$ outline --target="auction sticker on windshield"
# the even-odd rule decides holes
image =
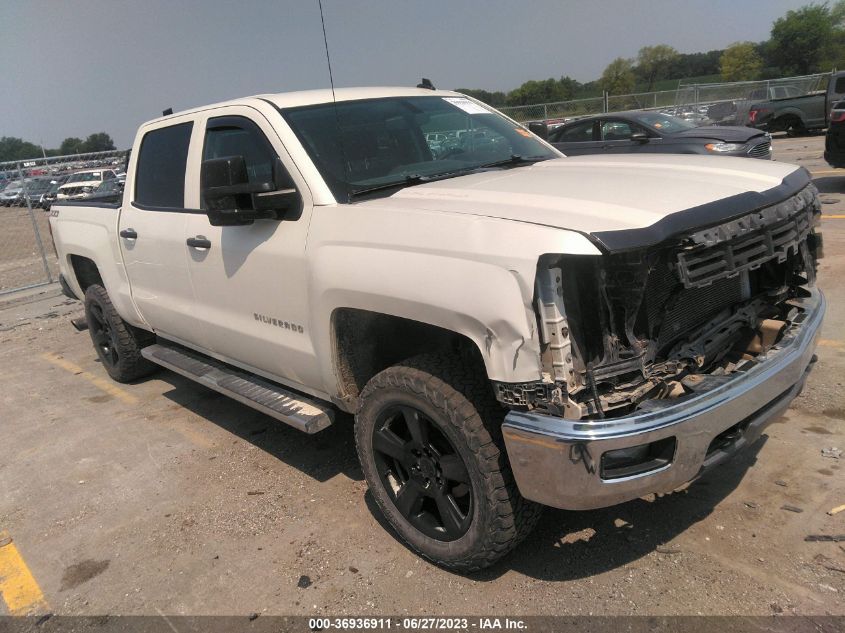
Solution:
[[[490,111],[466,98],[458,97],[444,97],[443,99],[448,102],[466,112],[470,114],[485,114]]]

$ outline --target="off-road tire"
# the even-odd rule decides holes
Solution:
[[[104,287],[98,284],[93,284],[87,288],[84,298],[85,315],[92,341],[102,364],[112,379],[122,383],[133,381],[155,372],[158,366],[141,357],[141,348],[154,342],[154,335],[128,324],[119,316]],[[98,341],[97,336],[102,334],[102,327],[97,315],[101,314],[108,328],[107,336],[115,354],[106,354]]]
[[[415,357],[381,372],[370,380],[361,394],[355,424],[356,446],[364,474],[374,499],[387,520],[405,543],[418,553],[441,567],[461,573],[473,572],[490,566],[514,549],[531,531],[541,517],[543,506],[526,500],[518,492],[505,451],[501,429],[504,412],[495,399],[482,367],[457,355],[428,354]],[[463,459],[472,481],[473,516],[466,533],[457,540],[440,541],[428,536],[411,524],[399,510],[384,485],[376,469],[373,444],[373,432],[381,410],[393,406],[415,407],[440,428]]]

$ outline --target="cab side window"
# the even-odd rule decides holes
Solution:
[[[141,205],[179,210],[184,208],[184,190],[186,165],[193,122],[188,122],[157,129],[147,132],[141,142],[135,176],[135,192],[134,201]]]
[[[265,183],[274,183],[274,167],[278,160],[278,155],[267,138],[254,122],[245,117],[235,116],[209,118],[206,130],[203,151],[203,161],[234,156],[243,156],[250,184]],[[286,172],[282,174],[283,182],[275,184],[283,188],[294,186],[291,177]],[[202,207],[206,206],[203,198]]]
[[[629,140],[635,131],[632,125],[626,121],[616,120],[609,120],[603,122],[601,126],[601,139],[604,141],[612,141]]]
[[[633,134],[639,133],[643,133],[649,136],[650,134],[646,129],[635,123],[621,120],[607,120],[602,122],[600,129],[601,137],[602,141],[615,141],[630,140]],[[658,122],[655,127],[662,127]]]
[[[568,127],[565,127],[552,133],[551,138],[552,142],[589,142],[594,140],[594,121],[588,121]]]

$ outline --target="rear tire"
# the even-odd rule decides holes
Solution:
[[[129,325],[118,315],[103,285],[93,284],[86,289],[84,300],[85,312],[89,332],[93,343],[102,364],[112,379],[122,383],[129,382],[153,373],[158,366],[141,357],[141,349],[154,342],[154,335]]]
[[[808,131],[804,125],[800,118],[792,116],[785,119],[780,126],[789,137],[795,137],[807,135]]]
[[[533,529],[542,514],[542,506],[523,499],[517,490],[500,435],[503,411],[493,397],[484,373],[464,359],[451,355],[421,355],[378,373],[363,390],[355,425],[356,446],[367,483],[380,510],[405,543],[418,553],[441,567],[464,573],[488,567],[510,552]]]

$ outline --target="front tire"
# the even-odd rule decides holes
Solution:
[[[154,341],[153,335],[128,324],[118,315],[103,285],[93,284],[86,289],[84,300],[85,312],[89,332],[93,343],[102,364],[112,379],[122,383],[130,382],[154,372],[158,367],[141,356],[141,349]]]
[[[387,369],[374,376],[363,391],[355,425],[356,444],[364,475],[377,505],[397,533],[413,550],[444,568],[465,573],[488,567],[511,551],[531,530],[539,519],[543,507],[522,498],[516,487],[501,440],[502,408],[495,402],[484,374],[464,359],[449,355],[423,355]]]

